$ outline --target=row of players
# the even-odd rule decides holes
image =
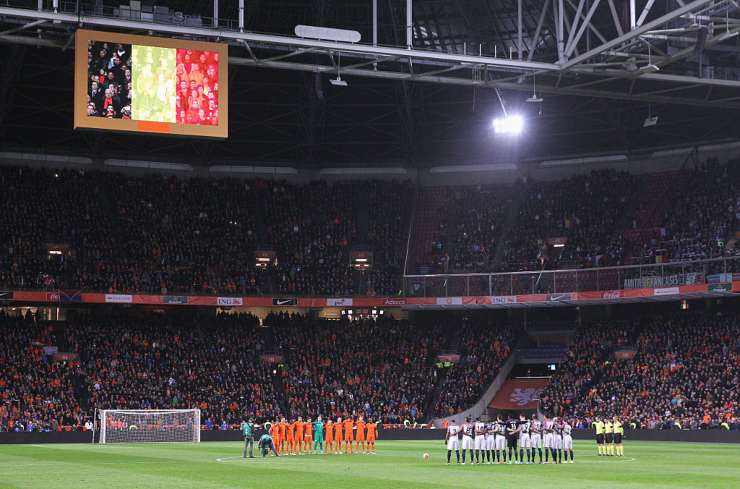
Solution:
[[[462,426],[457,425],[454,419],[448,426],[445,438],[447,449],[447,463],[450,464],[452,451],[456,452],[457,463],[460,463],[460,451],[462,447],[462,463],[466,464],[466,453],[469,454],[471,464],[488,463],[507,463],[507,447],[508,449],[508,463],[523,464],[525,455],[527,464],[535,463],[537,454],[540,463],[550,463],[549,459],[552,455],[552,463],[563,463],[563,453],[566,463],[574,463],[572,425],[562,418],[548,419],[547,415],[540,419],[534,413],[531,420],[527,420],[523,415],[503,421],[499,415],[494,422],[485,423],[477,419],[474,424],[469,417]],[[612,419],[596,417],[593,424],[595,429],[597,446],[599,456],[624,456],[622,441],[624,430],[622,422],[616,416]],[[462,445],[459,441],[462,433]],[[543,462],[543,447],[545,456]]]
[[[283,455],[316,454],[332,454],[375,453],[375,442],[377,438],[379,423],[359,416],[355,422],[351,417],[343,420],[339,416],[334,423],[331,419],[324,422],[320,414],[314,422],[309,417],[304,421],[301,416],[296,420],[289,421],[284,418],[259,425],[255,424],[251,418],[241,424],[241,429],[245,442],[243,456],[253,458],[253,448],[255,429],[264,428],[267,433],[261,436],[258,444],[263,456],[270,450],[277,456]]]
[[[525,464],[534,464],[538,454],[540,463],[550,463],[550,455],[553,463],[563,463],[563,452],[565,452],[565,463],[574,463],[572,427],[565,419],[554,418],[550,420],[545,416],[541,421],[535,414],[530,421],[521,414],[518,420],[513,418],[503,421],[500,415],[494,422],[485,423],[477,419],[474,423],[467,417],[464,424],[458,425],[454,419],[448,426],[445,441],[447,448],[447,464],[451,462],[451,455],[454,450],[459,464],[460,462],[460,449],[462,449],[462,464],[466,464],[466,453],[469,453],[471,464],[489,463],[506,463]],[[462,442],[459,438],[462,433]]]

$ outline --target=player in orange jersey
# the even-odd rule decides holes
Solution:
[[[360,448],[362,449],[362,453],[365,454],[366,452],[366,446],[365,427],[366,425],[362,416],[361,415],[356,423],[355,444],[355,452],[360,454]]]
[[[299,416],[298,420],[295,423],[295,444],[296,448],[295,452],[298,454],[302,453],[303,445],[304,429],[304,425],[303,418]]]
[[[334,426],[330,418],[326,421],[325,434],[325,454],[329,454],[333,453],[334,433],[333,426]]]
[[[367,438],[368,450],[375,454],[375,442],[377,434],[377,423],[369,419],[366,425],[367,431]]]
[[[279,453],[283,453],[283,454],[288,452],[287,443],[287,423],[286,418],[282,417],[279,424],[279,432],[280,440]]]
[[[279,420],[277,419],[271,424],[269,432],[272,438],[276,453],[278,456],[280,452],[278,448],[280,445],[280,433]]]
[[[342,421],[341,417],[338,417],[336,422],[334,425],[334,453],[341,454],[342,440]]]
[[[344,428],[344,449],[345,453],[353,454],[353,448],[352,444],[354,439],[353,426],[354,428],[354,422],[350,416],[344,420],[343,424]]]
[[[286,454],[295,454],[295,436],[294,438],[295,430],[295,422],[291,422],[287,424],[286,431],[286,443],[287,447],[285,453]]]
[[[313,425],[312,421],[310,417],[308,417],[304,425],[304,453],[308,454],[312,454],[313,438]]]

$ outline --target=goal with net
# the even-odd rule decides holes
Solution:
[[[200,409],[174,409],[172,410],[104,410],[98,411],[100,425],[99,436],[99,443],[138,443],[161,442],[200,442]]]

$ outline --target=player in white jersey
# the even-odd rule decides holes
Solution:
[[[483,455],[483,462],[485,462],[485,457],[486,443],[485,439],[486,435],[486,425],[478,418],[474,424],[474,435],[475,463],[478,464],[480,463],[480,456]],[[472,456],[471,458],[471,464],[472,462]]]
[[[474,426],[470,418],[466,418],[466,422],[462,425],[462,463],[466,465],[466,451],[469,451],[470,459],[472,465],[473,462],[473,456],[474,442],[473,438]]]
[[[456,424],[454,418],[448,426],[447,431],[445,437],[445,442],[447,446],[447,463],[450,464],[452,450],[455,450],[458,464],[460,463],[460,448],[459,439],[460,427]]]
[[[524,415],[520,415],[519,422],[519,459],[520,463],[524,463],[524,455],[526,451],[527,465],[532,463],[530,458],[531,440],[530,433],[531,423],[526,419]]]
[[[553,458],[553,463],[562,463],[562,433],[563,427],[561,423],[556,416],[553,420],[553,444],[552,452]]]
[[[502,463],[501,454],[503,452],[503,463],[506,463],[506,425],[502,420],[500,416],[498,416],[495,425],[495,439],[496,459],[498,463]]]
[[[553,445],[553,422],[545,416],[542,423],[543,441],[543,445],[545,453],[545,464],[550,463],[549,458],[552,453]]]
[[[538,450],[539,458],[539,463],[542,464],[543,463],[542,456],[542,442],[541,438],[542,428],[542,422],[538,419],[536,414],[533,414],[530,428],[531,450],[531,457],[533,464],[535,460],[535,450]]]
[[[563,448],[565,455],[565,460],[568,464],[568,456],[570,453],[570,459],[569,463],[574,463],[573,442],[571,433],[572,431],[572,427],[567,421],[563,420],[562,430]]]
[[[496,426],[494,422],[491,422],[486,425],[485,446],[486,460],[489,464],[493,464],[495,461],[495,456],[494,452],[495,448],[495,434]]]

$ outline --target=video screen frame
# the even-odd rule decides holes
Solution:
[[[220,138],[224,139],[228,137],[228,46],[225,44],[183,40],[79,29],[75,36],[74,129],[84,129],[131,132],[168,135]],[[87,115],[88,76],[88,46],[90,42],[106,42],[113,45],[117,44],[156,47],[175,49],[188,49],[194,51],[208,51],[218,53],[218,78],[219,82],[218,99],[218,125],[181,124],[176,122],[163,122],[118,118],[110,118]]]

